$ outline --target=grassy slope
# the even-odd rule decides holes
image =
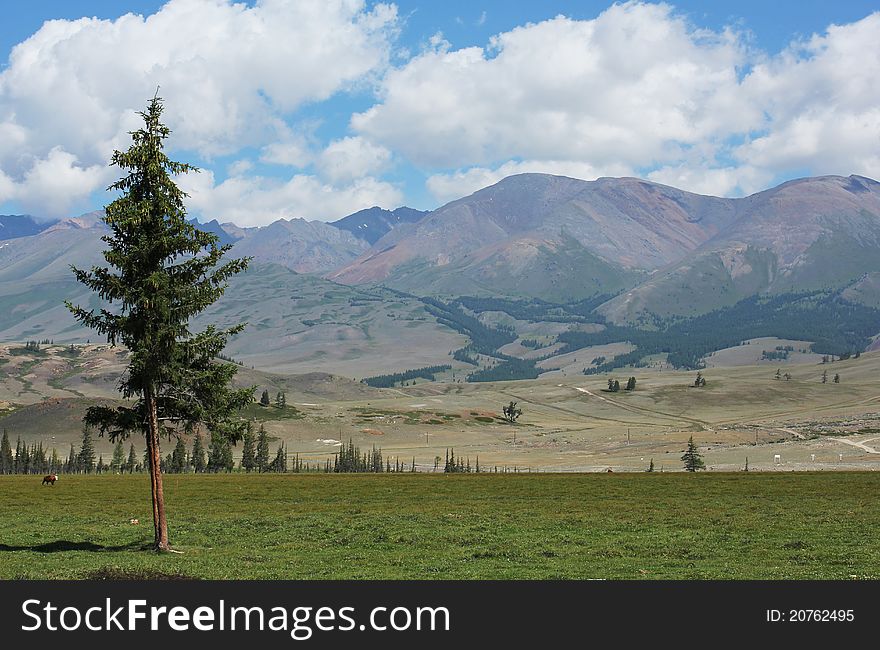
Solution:
[[[551,244],[545,243],[537,247],[537,255],[521,268],[517,268],[503,255],[497,254],[473,263],[459,260],[442,267],[419,258],[395,269],[392,277],[383,282],[389,287],[419,295],[537,298],[548,301],[567,302],[581,300],[600,294],[613,294],[636,283],[642,274],[613,265],[592,253],[573,238],[563,233],[558,241]]]
[[[748,474],[670,474],[590,475],[405,475],[168,476],[166,490],[172,540],[185,554],[158,556],[143,549],[152,537],[146,476],[63,477],[54,488],[40,486],[39,477],[0,477],[0,578],[79,578],[96,571],[155,572],[207,578],[455,578],[786,579],[880,577],[880,507],[874,497],[880,487],[880,475],[872,473]],[[128,523],[131,516],[141,519],[138,527]]]

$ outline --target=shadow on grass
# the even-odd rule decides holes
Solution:
[[[151,549],[151,544],[140,541],[121,545],[107,546],[86,541],[77,542],[65,540],[57,540],[52,542],[30,545],[9,545],[0,543],[0,552],[27,551],[42,553],[51,553],[73,551],[100,552],[115,552],[139,550],[147,550]]]

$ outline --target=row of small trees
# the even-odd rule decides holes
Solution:
[[[415,457],[412,458],[411,464],[407,466],[397,457],[392,465],[390,457],[383,460],[382,450],[374,445],[369,452],[361,452],[360,448],[354,445],[350,438],[348,445],[343,445],[335,456],[331,466],[328,459],[326,471],[336,473],[349,473],[416,472]]]
[[[150,464],[146,450],[142,458],[138,457],[134,445],[130,444],[127,456],[121,438],[116,442],[110,462],[106,463],[102,455],[96,455],[90,430],[86,429],[83,433],[80,449],[71,444],[70,451],[66,458],[60,457],[56,448],[47,450],[40,441],[29,446],[18,437],[14,452],[6,429],[0,440],[0,474],[67,474],[80,473],[84,474],[113,472],[117,474],[141,472]],[[235,467],[231,445],[226,439],[216,436],[206,448],[201,435],[196,434],[191,449],[187,448],[183,438],[179,437],[173,451],[161,460],[161,472],[166,473],[196,473],[233,471]],[[288,472],[287,452],[283,445],[279,446],[274,456],[270,459],[268,435],[262,425],[256,437],[249,428],[244,438],[243,456],[239,468],[247,472]],[[320,471],[323,466],[304,463],[297,455],[293,461],[293,471]]]

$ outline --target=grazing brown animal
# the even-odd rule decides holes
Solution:
[[[42,482],[42,486],[43,485],[49,484],[54,486],[55,482],[58,480],[58,476],[55,474],[51,474],[46,476],[45,476]]]

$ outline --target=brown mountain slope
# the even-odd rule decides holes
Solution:
[[[867,304],[877,300],[876,285],[862,280],[868,274],[880,271],[880,183],[863,177],[824,176],[787,182],[775,188],[736,201],[737,219],[683,259],[655,273],[644,282],[600,307],[600,312],[615,322],[637,321],[649,314],[663,316],[696,314],[732,304],[747,296],[763,292],[791,292],[821,289],[841,289],[860,281],[859,288],[845,294]]]
[[[624,275],[634,270],[651,270],[679,259],[728,226],[736,216],[733,200],[701,196],[633,178],[613,179],[605,178],[590,182],[542,174],[523,174],[506,178],[496,184],[439,208],[413,226],[398,228],[387,235],[352,263],[327,277],[348,284],[382,282],[398,288],[421,292],[412,282],[413,271],[424,269],[461,276],[477,284],[488,272],[484,262],[489,259],[498,277],[523,278],[542,271],[547,259],[535,252],[544,249],[555,252],[563,243],[567,249],[580,248],[579,255],[586,255]],[[568,278],[568,282],[585,286],[571,289],[573,294],[591,295],[600,291],[586,278]]]

